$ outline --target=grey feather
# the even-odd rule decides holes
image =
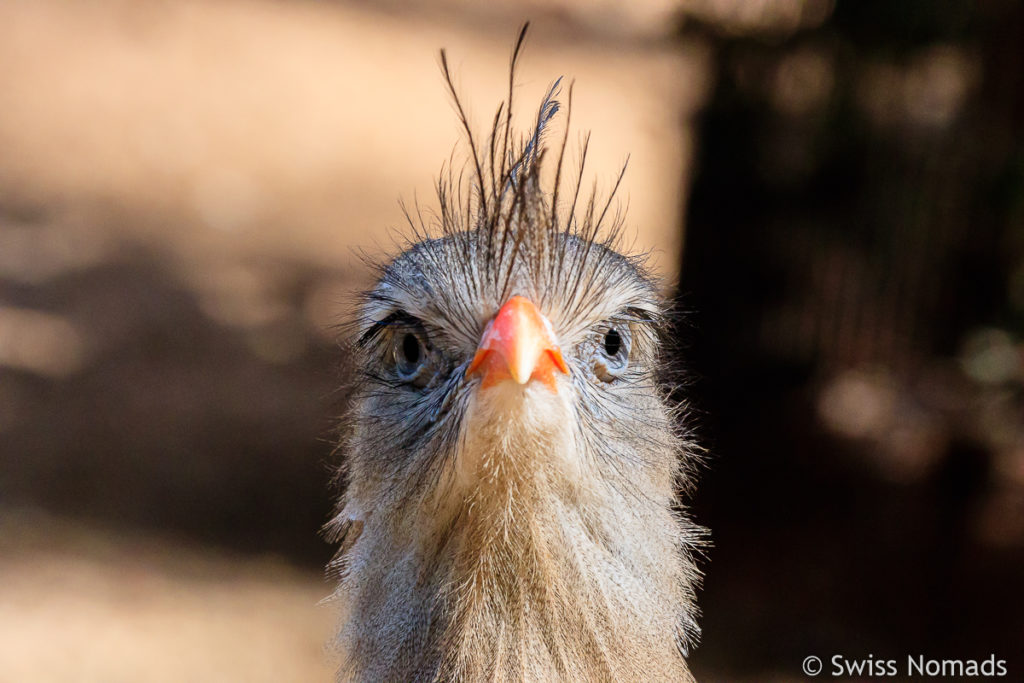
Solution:
[[[362,298],[347,352],[356,371],[343,439],[345,489],[331,533],[343,545],[334,564],[338,575],[340,680],[501,680],[691,680],[684,657],[698,639],[696,595],[700,574],[693,559],[706,534],[677,509],[679,490],[689,486],[697,453],[679,419],[684,408],[672,403],[662,379],[666,306],[641,257],[620,253],[621,214],[610,209],[625,167],[605,200],[580,194],[587,141],[565,207],[558,202],[568,130],[558,151],[554,185],[545,189],[540,178],[547,156],[545,132],[560,110],[561,78],[555,81],[541,102],[532,131],[517,144],[511,118],[515,66],[525,37],[525,26],[513,52],[508,99],[497,109],[486,145],[476,143],[442,51],[441,67],[465,132],[469,156],[464,172],[448,164],[437,185],[438,207],[429,221],[418,208],[408,214],[412,237],[395,259],[377,265],[378,281]],[[514,294],[532,301],[557,339],[568,370],[550,389],[537,382],[486,389],[467,370],[490,320]],[[572,86],[565,111],[571,115]]]

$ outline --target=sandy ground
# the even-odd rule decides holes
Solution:
[[[277,559],[234,556],[172,540],[109,531],[36,513],[4,511],[0,520],[0,681],[103,681],[328,681],[331,677],[328,644],[333,619],[330,607],[318,604],[330,591],[318,573],[300,570]]]

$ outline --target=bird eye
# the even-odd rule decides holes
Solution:
[[[611,329],[605,334],[604,341],[604,346],[605,354],[610,357],[614,357],[618,354],[622,344],[622,339],[616,329]]]
[[[600,346],[595,353],[594,368],[596,376],[603,381],[612,382],[624,372],[628,364],[629,350],[629,334],[614,327],[605,330]]]
[[[395,371],[401,380],[418,384],[425,374],[424,370],[428,363],[428,353],[424,342],[419,335],[411,331],[406,331],[395,335],[392,349]]]

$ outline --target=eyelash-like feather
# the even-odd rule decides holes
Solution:
[[[357,343],[358,347],[365,347],[376,338],[385,330],[390,327],[404,326],[413,327],[421,325],[420,320],[402,310],[397,310],[392,312],[382,319],[373,323],[360,337]]]

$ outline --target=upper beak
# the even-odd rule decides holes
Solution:
[[[536,377],[552,391],[557,392],[554,370],[568,374],[568,367],[561,353],[551,325],[531,301],[521,296],[513,296],[501,308],[485,329],[474,357],[466,372],[467,377],[479,372],[483,372],[482,388],[490,387],[505,379],[511,379],[519,384],[524,384]]]

